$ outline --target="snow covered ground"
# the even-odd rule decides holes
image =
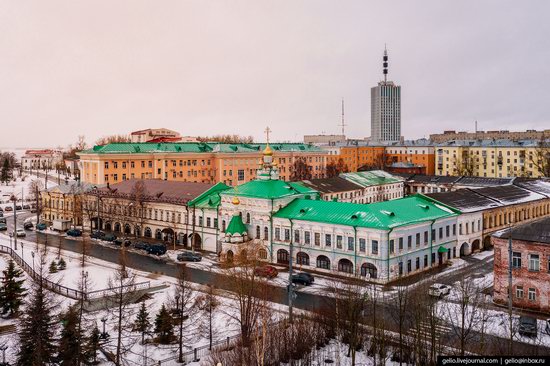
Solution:
[[[15,180],[12,181],[7,184],[0,184],[0,207],[4,208],[9,205],[13,206],[13,202],[10,202],[10,197],[15,194],[18,200],[24,199],[25,203],[30,203],[32,200],[31,193],[29,189],[30,183],[34,180],[40,180],[44,186],[45,178],[40,177],[38,178],[34,175],[30,175],[24,172],[21,177],[17,176]],[[57,185],[49,180],[48,185],[49,188]]]

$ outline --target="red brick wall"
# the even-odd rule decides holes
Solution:
[[[548,262],[550,258],[550,244],[527,242],[519,240],[513,240],[512,247],[513,252],[518,252],[522,253],[522,258],[521,269],[513,269],[513,303],[514,307],[550,312],[549,296],[550,292],[550,274],[548,270]],[[509,263],[508,248],[508,239],[504,239],[492,237],[492,242],[494,246],[494,301],[503,304],[507,304],[508,298],[508,267]],[[529,254],[539,254],[539,272],[529,271]],[[531,302],[528,298],[528,289],[533,287],[536,291],[536,300]],[[523,286],[524,293],[523,298],[516,297],[516,290],[517,286]]]

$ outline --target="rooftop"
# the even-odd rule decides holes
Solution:
[[[510,204],[514,204],[533,201],[542,199],[546,198],[546,196],[524,189],[514,185],[505,185],[501,186],[497,186],[475,189],[475,192],[479,194],[492,199],[501,203],[505,205]]]
[[[219,182],[201,194],[197,197],[189,201],[187,205],[199,208],[214,208],[218,206],[221,200],[220,193],[226,190],[230,189],[230,187],[223,183]]]
[[[317,191],[299,182],[287,182],[280,180],[254,180],[229,189],[223,192],[224,195],[228,195],[241,197],[245,197],[269,199],[274,199],[292,196],[301,194],[305,195],[310,194],[315,196],[319,195]]]
[[[78,155],[95,154],[128,154],[151,153],[261,153],[265,147],[265,143],[255,144],[230,144],[211,142],[179,142],[175,143],[165,142],[154,143],[147,142],[143,143],[112,143],[104,145],[97,145],[90,149],[79,152]],[[302,151],[317,152],[324,151],[315,146],[302,143],[270,143],[271,149],[275,151],[287,152],[294,151],[298,152]]]
[[[59,185],[54,186],[47,189],[46,192],[59,192],[63,194],[77,194],[86,192],[92,189],[93,185],[89,183],[76,181],[70,181],[66,183],[63,182]]]
[[[277,212],[273,217],[318,222],[349,226],[364,227],[380,229],[389,229],[405,225],[458,215],[455,211],[442,205],[438,204],[419,195],[413,195],[405,198],[370,204],[360,204],[304,199],[295,199],[288,205]]]
[[[542,179],[520,178],[515,178],[514,181],[514,185],[518,186],[522,188],[542,194],[550,198],[550,181],[547,179]]]
[[[475,190],[465,189],[459,189],[459,190],[448,192],[435,193],[425,194],[425,196],[454,208],[464,213],[474,212],[494,207],[498,207],[502,205],[494,200],[479,194]]]
[[[191,200],[198,197],[212,187],[212,184],[190,182],[168,181],[157,179],[131,179],[99,188],[100,195],[108,197],[128,199],[131,200],[142,200],[145,202],[162,202],[176,204],[186,204]]]
[[[511,231],[512,240],[521,240],[531,242],[550,244],[550,217],[548,217],[520,225],[514,226]],[[496,232],[493,236],[505,239],[510,239],[510,229],[504,229]]]
[[[331,193],[344,192],[363,189],[363,187],[356,184],[350,181],[340,177],[332,177],[334,178],[329,178],[306,180],[302,181],[303,184],[311,188],[323,193]]]
[[[395,178],[392,174],[379,170],[374,170],[372,171],[368,171],[348,173],[344,173],[340,174],[340,177],[352,182],[363,187],[367,187],[379,185],[397,183],[401,181]]]

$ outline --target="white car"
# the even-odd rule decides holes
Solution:
[[[436,283],[430,286],[428,291],[429,295],[436,297],[441,297],[449,294],[451,289],[450,286],[442,284]]]
[[[26,235],[26,233],[24,229],[20,228],[19,227],[16,231],[16,236],[19,237],[25,237]]]

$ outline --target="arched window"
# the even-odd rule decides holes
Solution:
[[[147,226],[144,230],[144,237],[151,238],[152,236],[152,230],[148,227]]]
[[[297,264],[302,265],[309,265],[310,259],[309,261],[309,256],[307,253],[303,252],[298,252],[297,255]]]
[[[256,239],[260,239],[260,226],[256,226]]]
[[[222,227],[221,231],[224,232],[225,232],[226,228],[226,221],[224,220],[222,220]]]
[[[251,213],[246,213],[246,223],[249,224],[250,224],[250,219],[251,221],[250,214]]]
[[[368,278],[375,279],[377,278],[377,269],[375,265],[370,263],[364,263],[361,267],[361,276],[367,276]]]
[[[259,248],[258,255],[260,259],[265,259],[263,260],[267,259],[267,251],[265,249],[261,248],[260,250]]]
[[[317,268],[325,269],[330,270],[330,262],[329,258],[323,255],[321,255],[317,257],[316,264]]]
[[[338,271],[348,273],[353,273],[353,264],[350,260],[343,258],[345,259],[340,259],[338,263]]]
[[[234,254],[233,253],[231,250],[228,250],[226,254],[226,258],[227,262],[232,263],[233,261]]]
[[[282,264],[288,264],[289,262],[289,252],[284,249],[279,249],[277,252],[277,263]]]
[[[264,227],[264,238],[262,239],[267,240],[268,240],[269,234],[268,227],[266,227],[268,226]]]

